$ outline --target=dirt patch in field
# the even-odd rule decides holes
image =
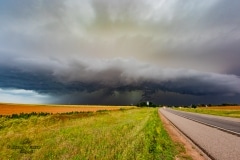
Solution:
[[[159,114],[159,115],[163,123],[165,128],[172,139],[175,143],[179,143],[183,145],[185,149],[185,151],[181,151],[181,152],[178,156],[177,154],[176,160],[183,160],[187,159],[200,160],[206,160],[195,148],[178,130],[160,113]]]
[[[73,105],[32,105],[14,104],[0,104],[0,115],[8,115],[24,113],[29,113],[34,112],[41,113],[39,112],[49,113],[53,113],[53,114],[57,113],[74,112],[74,111],[83,112],[91,111],[95,112],[101,110],[118,110],[122,107],[118,106],[91,106]]]

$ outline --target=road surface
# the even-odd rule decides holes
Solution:
[[[204,115],[189,113],[181,112],[169,109],[160,109],[160,112],[176,126],[180,130],[190,139],[206,153],[211,159],[222,160],[240,160],[240,136],[239,138],[240,120],[234,120],[230,121],[230,118],[226,119],[227,118],[220,118],[216,116],[212,116]]]
[[[240,136],[240,120],[238,121],[235,120],[235,118],[232,118],[230,121],[230,117],[228,120],[222,118],[218,116],[211,116],[200,114],[191,113],[176,111],[177,110],[168,109],[168,112],[170,112],[177,115],[184,117],[188,119],[196,121],[207,125],[212,126],[227,132]]]

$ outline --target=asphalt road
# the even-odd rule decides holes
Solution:
[[[170,109],[166,109],[169,110],[167,111],[172,113],[188,119],[196,121],[204,124],[218,128],[230,133],[235,134],[240,136],[240,121],[234,121],[234,119],[233,117],[231,121],[229,117],[229,120],[224,119],[218,116],[208,116],[200,114],[190,113],[179,111],[174,110]],[[240,157],[239,158],[240,160]]]
[[[217,118],[216,116],[212,116],[204,115],[199,118],[199,114],[187,114],[188,118],[185,118],[187,115],[182,112],[176,112],[172,110],[168,109],[161,109],[160,112],[169,120],[181,131],[207,154],[211,159],[222,160],[240,160],[240,137],[237,135],[239,127],[239,123],[240,121],[236,120],[231,121],[225,118]],[[234,125],[230,124],[231,127],[228,127],[227,130],[238,127],[238,129],[233,129],[236,134],[232,134],[221,129],[213,127],[203,124],[204,123],[211,123],[212,120],[215,126],[220,123],[224,123],[224,125],[221,125],[221,128],[228,125],[230,121]],[[208,119],[201,123],[195,122],[203,119]],[[193,118],[197,117],[197,121],[188,119],[189,117]],[[224,119],[220,122],[219,119]]]

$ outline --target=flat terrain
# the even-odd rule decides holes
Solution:
[[[240,119],[232,118],[228,118],[228,119],[220,117],[221,116],[210,116],[202,114],[191,113],[187,112],[179,111],[168,109],[166,109],[167,111],[185,118],[195,121],[212,126],[213,126],[226,131],[240,136]]]
[[[240,106],[214,106],[212,107],[199,107],[202,109],[211,109],[209,110],[214,109],[227,110],[240,110]]]
[[[211,107],[206,107],[190,108],[175,108],[178,110],[184,111],[197,113],[206,114],[221,116],[227,117],[240,118],[240,106],[215,106]]]
[[[25,113],[30,113],[35,112],[40,113],[38,112],[50,113],[54,113],[52,114],[59,113],[72,112],[76,111],[80,112],[85,111],[83,112],[91,111],[96,112],[94,111],[103,110],[119,110],[121,107],[122,106],[92,106],[86,105],[87,106],[81,105],[43,105],[25,104],[10,104],[0,103],[0,115],[7,115]],[[122,107],[127,108],[131,108],[132,106],[123,106]]]
[[[76,160],[93,159],[110,159],[129,160],[134,159],[139,160],[146,159],[156,159],[173,160],[178,153],[176,147],[165,130],[161,121],[158,115],[158,110],[150,108],[139,108],[135,109],[121,110],[116,111],[94,112],[70,114],[65,115],[57,114],[42,116],[32,116],[28,118],[14,118],[0,117],[0,154],[1,160],[10,159],[72,159]],[[80,114],[86,115],[84,117],[78,116]]]
[[[165,116],[180,130],[196,144],[206,152],[212,159],[221,160],[238,160],[240,156],[239,147],[240,149],[240,140],[239,136],[231,134],[227,132],[220,130],[216,128],[205,125],[186,118],[179,114],[175,114],[170,111],[172,110],[166,109],[160,109],[161,113]],[[213,118],[213,116],[209,116],[209,120]],[[208,117],[208,115],[204,115],[204,117]],[[235,120],[232,122],[236,122]]]

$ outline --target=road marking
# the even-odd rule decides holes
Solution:
[[[183,115],[175,114],[177,113],[169,112],[171,113],[181,117],[183,117],[190,120],[203,124],[209,126],[213,128],[216,128],[222,131],[235,135],[239,137],[240,137],[240,133],[236,132],[226,129],[220,127],[210,124],[197,120],[187,117]]]

